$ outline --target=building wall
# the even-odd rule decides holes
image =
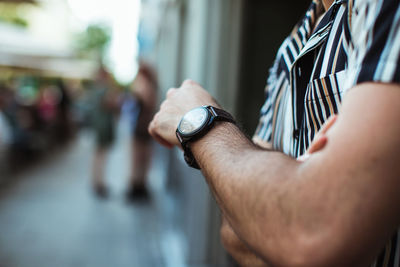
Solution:
[[[312,0],[296,0],[276,1],[254,0],[243,1],[243,31],[240,61],[239,80],[239,84],[240,90],[235,104],[237,113],[237,118],[248,135],[252,135],[257,125],[259,111],[264,101],[264,88],[266,84],[268,73],[274,59],[275,54],[283,40],[287,37],[293,28],[303,15]]]

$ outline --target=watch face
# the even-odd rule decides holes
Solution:
[[[208,113],[207,109],[203,107],[199,107],[192,110],[185,114],[180,123],[178,127],[178,130],[184,135],[190,135],[202,128],[207,121],[208,119]]]

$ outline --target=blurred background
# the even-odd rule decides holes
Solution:
[[[0,0],[0,267],[30,266],[236,266],[222,248],[219,238],[220,214],[200,172],[187,167],[179,150],[168,150],[150,142],[143,130],[169,87],[178,87],[185,78],[192,78],[209,90],[227,110],[234,114],[246,132],[251,135],[257,124],[259,109],[262,105],[266,80],[275,52],[309,5],[309,0],[268,1],[264,0]]]

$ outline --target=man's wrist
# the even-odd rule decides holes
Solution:
[[[200,138],[190,142],[190,148],[192,153],[194,157],[197,161],[200,166],[202,165],[202,158],[207,157],[207,153],[213,152],[213,149],[225,149],[228,154],[229,151],[228,146],[231,139],[232,135],[237,136],[238,134],[242,135],[239,129],[236,125],[229,122],[223,121],[216,121],[214,127],[210,129],[208,133]],[[238,143],[234,145],[239,145]]]
[[[220,136],[225,134],[228,132],[239,131],[238,127],[234,124],[226,121],[215,121],[213,126],[206,135],[203,136],[191,142],[191,148],[195,148],[193,147],[196,146],[200,143],[200,147],[202,142],[207,143],[213,143],[213,139],[219,138]]]
[[[200,167],[197,163],[196,160],[191,151],[191,143],[201,138],[209,133],[209,131],[215,127],[217,122],[222,121],[232,123],[236,123],[232,115],[224,110],[211,106],[201,106],[191,110],[184,115],[181,120],[176,130],[176,136],[178,140],[181,144],[184,151],[184,157],[189,166],[195,168],[200,169]]]

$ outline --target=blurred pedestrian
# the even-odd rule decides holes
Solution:
[[[63,143],[69,140],[72,135],[71,112],[72,98],[71,100],[70,94],[68,90],[69,89],[66,85],[64,81],[59,78],[56,83],[60,93],[60,100],[58,104],[58,108],[56,130],[57,137],[59,142]]]
[[[139,110],[136,122],[136,126],[133,133],[132,144],[132,167],[128,185],[128,189],[126,195],[127,199],[130,200],[140,197],[146,197],[148,194],[146,183],[152,155],[152,139],[148,132],[148,126],[155,112],[157,97],[157,80],[155,72],[148,64],[141,62],[139,68],[138,73],[132,85],[133,93],[136,99]]]
[[[113,143],[115,138],[115,116],[119,108],[118,99],[112,85],[110,74],[102,67],[99,70],[93,88],[94,92],[93,99],[93,105],[91,117],[91,124],[94,130],[96,137],[96,146],[93,163],[92,176],[92,185],[95,193],[100,197],[106,197],[108,194],[108,190],[104,180],[104,175],[106,163],[106,158],[110,147]]]
[[[0,89],[0,150],[4,147],[9,145],[11,142],[11,129],[9,121],[7,117],[4,112],[8,103],[10,97],[9,96],[9,92],[8,88],[1,86]]]

